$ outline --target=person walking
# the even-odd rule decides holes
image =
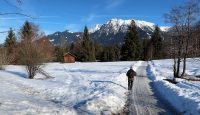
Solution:
[[[136,72],[133,70],[132,65],[128,71],[127,71],[126,75],[128,78],[128,90],[132,90],[133,83],[134,79],[134,76],[136,76]]]

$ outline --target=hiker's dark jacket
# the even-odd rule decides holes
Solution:
[[[134,80],[134,76],[136,76],[136,72],[132,69],[128,70],[128,72],[126,74],[128,78],[128,80]]]

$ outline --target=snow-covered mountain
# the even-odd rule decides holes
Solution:
[[[139,31],[139,36],[142,38],[150,38],[150,37],[153,32],[155,28],[155,24],[153,23],[139,20],[129,19],[131,20],[116,19],[112,19],[110,20],[104,24],[97,24],[94,28],[90,29],[91,35],[92,38],[96,41],[103,44],[117,44],[123,42],[124,37],[128,28],[130,25],[132,20],[134,20],[136,24],[137,28],[138,33]]]
[[[101,28],[102,25],[100,24],[96,24],[95,27],[90,29],[89,32],[92,33],[93,33]]]
[[[98,24],[93,28],[89,31],[92,33],[93,33],[99,30],[109,33],[114,33],[112,32],[116,33],[120,31],[125,32],[126,32],[126,31],[132,20],[130,19],[131,20],[116,19],[112,19],[110,20],[105,24]],[[138,27],[144,30],[148,28],[149,29],[152,31],[154,30],[155,24],[153,23],[148,22],[139,20],[135,20],[133,19],[135,22],[137,27]]]
[[[171,29],[170,28],[169,26],[162,26],[160,27],[161,31],[166,32],[167,32]]]
[[[47,36],[50,40],[55,46],[60,44],[62,42],[61,39],[62,38],[64,38],[67,43],[71,43],[76,41],[76,39],[80,38],[81,34],[83,33],[81,32],[71,32],[67,30],[66,31],[60,32],[56,32]]]
[[[155,24],[153,23],[140,20],[131,19],[127,20],[119,19],[112,19],[103,24],[96,24],[93,28],[89,29],[90,34],[92,39],[97,42],[103,44],[109,45],[110,44],[118,44],[122,42],[123,42],[124,37],[128,28],[130,25],[132,20],[134,20],[136,24],[137,28],[138,33],[139,31],[139,36],[142,38],[150,38],[155,28]],[[81,37],[82,33],[80,32],[73,32],[65,31],[63,32],[57,32],[48,36],[53,43],[58,45],[60,40],[59,40],[61,36],[67,38],[65,39],[69,42],[73,42],[77,39]],[[161,31],[166,32],[169,28],[170,27],[161,27]]]

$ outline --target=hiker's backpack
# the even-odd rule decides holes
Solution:
[[[129,70],[126,75],[129,77],[127,78],[134,78],[132,77],[136,76],[136,72],[133,70]]]

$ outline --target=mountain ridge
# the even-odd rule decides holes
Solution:
[[[130,19],[126,20],[114,18],[112,19],[103,24],[97,24],[92,28],[89,29],[91,39],[95,40],[94,41],[104,45],[116,44],[120,44],[122,43],[127,30],[130,25],[131,21],[134,20],[136,24],[137,30],[139,34],[140,38],[150,38],[155,28],[156,24],[149,22],[141,20]],[[65,30],[67,31],[59,32],[59,31],[49,35],[48,36],[51,42],[55,45],[59,45],[61,37],[64,37],[67,42],[70,43],[74,42],[82,37],[82,32],[70,32],[69,30]],[[165,32],[169,30],[169,27],[164,27],[162,26],[160,27],[161,31]]]

